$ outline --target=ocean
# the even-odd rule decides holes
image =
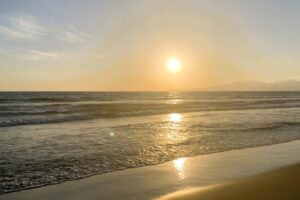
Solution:
[[[300,139],[300,92],[0,92],[0,194],[35,187],[77,179],[93,175],[131,168],[157,164],[174,159],[236,149],[248,148],[287,142]]]

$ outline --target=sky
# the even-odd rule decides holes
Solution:
[[[0,91],[7,91],[13,90],[22,91],[148,91],[181,89],[186,90],[193,90],[236,81],[251,80],[273,82],[291,80],[300,80],[300,1],[294,0],[191,0],[83,0],[0,0]],[[171,56],[179,59],[181,63],[181,70],[175,74],[166,70],[165,63]]]

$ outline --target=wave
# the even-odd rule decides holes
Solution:
[[[84,93],[72,94],[68,93],[46,94],[37,93],[33,94],[6,94],[5,98],[0,92],[0,99],[14,99],[5,103],[0,103],[0,127],[1,138],[0,143],[0,194],[43,185],[51,184],[118,170],[156,164],[183,157],[206,154],[223,151],[275,144],[296,140],[300,139],[300,103],[297,99],[300,93],[204,93],[137,93],[133,94],[123,93],[106,94],[100,93]],[[100,120],[94,123],[74,123],[69,126],[64,124],[36,126],[14,127],[21,125],[58,123],[103,118],[108,119],[123,117],[125,118],[118,120],[108,120],[104,124]],[[172,122],[166,116],[148,117],[137,117],[129,120],[125,117],[176,113],[185,113],[180,122]],[[48,98],[66,98],[68,102],[48,101]],[[70,102],[70,99],[80,99],[76,102]]]
[[[272,104],[266,105],[262,104],[254,105],[249,104],[245,105],[229,104],[223,104],[213,103],[209,104],[199,103],[189,103],[167,104],[138,104],[120,103],[118,104],[84,104],[70,105],[66,104],[62,105],[36,106],[21,107],[8,108],[0,110],[0,127],[7,127],[12,126],[36,124],[59,123],[84,120],[88,120],[106,118],[108,119],[124,117],[145,116],[161,114],[176,113],[200,112],[217,111],[251,110],[256,109],[272,109],[293,108],[300,107],[300,103],[294,104],[282,104],[276,105]]]
[[[280,122],[276,122],[260,124],[256,124],[251,126],[245,127],[245,124],[244,127],[238,124],[231,124],[215,123],[205,124],[197,123],[199,124],[193,126],[193,128],[197,129],[197,131],[210,131],[226,133],[227,132],[251,132],[266,131],[288,127],[291,127],[300,126],[300,122],[294,121],[284,121]]]
[[[208,93],[194,92],[131,92],[93,92],[83,93],[77,92],[45,92],[36,92],[32,93],[0,93],[0,127],[5,127],[23,125],[38,124],[57,123],[105,118],[113,118],[137,116],[144,116],[161,114],[176,113],[219,111],[242,110],[265,109],[290,108],[300,107],[300,92],[268,92],[264,93],[258,92],[250,92],[246,93],[236,92],[229,93],[223,92]]]
[[[9,127],[25,125],[29,125],[48,124],[57,123],[70,122],[74,121],[85,120],[89,118],[84,118],[81,116],[70,116],[64,117],[56,116],[58,117],[49,118],[51,117],[45,118],[39,118],[21,119],[11,119],[1,120],[0,123],[0,127]]]

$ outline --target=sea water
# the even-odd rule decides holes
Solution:
[[[287,142],[300,139],[300,92],[1,92],[0,97],[0,194],[8,192],[81,178],[101,173],[130,168],[156,164],[177,158],[230,150],[261,146]]]

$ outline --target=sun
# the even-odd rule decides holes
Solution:
[[[169,72],[173,73],[177,73],[181,68],[181,63],[179,59],[175,57],[172,57],[168,59],[166,63],[166,66]]]

